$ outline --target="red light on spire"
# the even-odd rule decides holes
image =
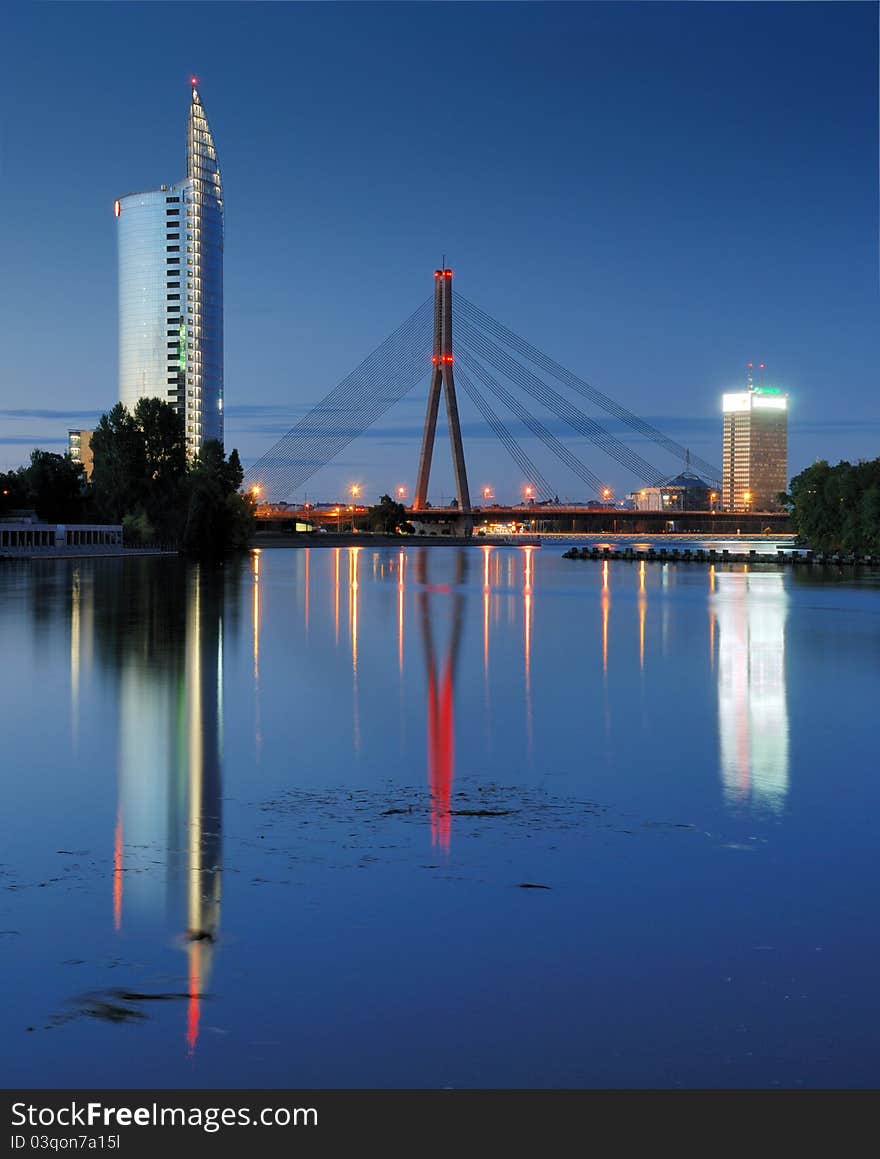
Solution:
[[[758,365],[760,369],[765,369],[765,365],[766,364],[762,363]]]
[[[442,273],[442,271],[438,270],[434,270],[434,275],[435,279],[441,277]]]
[[[753,368],[753,364],[754,363],[750,362],[746,365],[749,369]]]
[[[198,83],[198,78],[192,75],[191,80],[191,85],[195,87]]]

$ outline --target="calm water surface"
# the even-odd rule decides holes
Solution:
[[[362,548],[263,551],[215,572],[163,558],[3,564],[0,576],[4,842],[0,868],[0,944],[5,992],[0,1017],[0,1075],[5,1086],[186,1087],[877,1086],[879,1072],[876,698],[880,640],[880,576],[867,574],[562,560],[562,548]]]

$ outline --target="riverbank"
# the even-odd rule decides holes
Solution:
[[[61,548],[25,549],[3,552],[0,556],[0,562],[6,562],[28,560],[65,560],[107,558],[124,558],[148,556],[176,556],[178,551],[156,548],[130,548],[126,547],[112,548],[102,547],[90,550],[86,547],[74,548],[69,549]]]

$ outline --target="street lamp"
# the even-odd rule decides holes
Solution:
[[[718,497],[716,492],[712,491],[709,496],[710,502],[710,510],[714,510],[714,506],[716,501]]]
[[[607,501],[611,498],[612,492],[611,488],[605,486],[602,491],[602,496],[603,500]]]
[[[402,502],[406,495],[406,487],[400,485],[397,489],[398,502]]]
[[[746,506],[746,510],[750,506],[752,495],[750,491],[743,492],[743,500]]]
[[[531,501],[534,496],[534,487],[531,485],[526,485],[524,489],[524,496],[527,501]]]
[[[493,498],[492,488],[489,486],[484,486],[482,489],[482,494],[484,502],[488,502],[489,500]]]

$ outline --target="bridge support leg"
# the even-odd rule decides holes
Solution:
[[[445,399],[458,506],[462,512],[470,512],[470,500],[453,372],[452,333],[452,270],[435,270],[434,335],[431,377],[413,507],[414,511],[423,510],[426,503],[435,438],[441,388]]]

